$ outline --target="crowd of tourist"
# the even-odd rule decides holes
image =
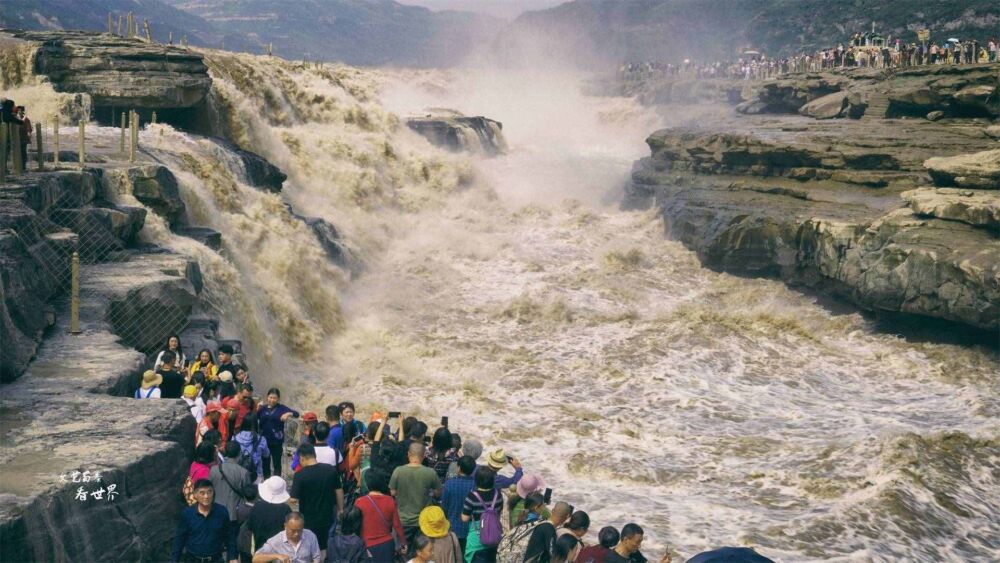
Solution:
[[[872,33],[857,33],[845,44],[784,58],[770,58],[755,51],[748,51],[736,61],[705,63],[692,62],[688,58],[679,64],[660,62],[647,62],[625,63],[619,67],[619,78],[625,82],[675,77],[702,79],[714,78],[756,80],[773,78],[784,74],[840,68],[896,68],[922,65],[969,64],[997,62],[1000,43],[995,36],[984,42],[972,38],[966,39],[950,38],[944,42],[904,42],[900,39],[886,40]]]
[[[638,523],[602,527],[593,539],[588,535],[593,525],[587,512],[557,497],[540,474],[527,472],[520,459],[501,448],[486,448],[479,439],[463,439],[443,417],[433,433],[426,422],[394,412],[373,412],[364,423],[350,400],[327,406],[321,416],[311,411],[301,412],[282,403],[281,390],[272,387],[258,399],[246,364],[232,346],[223,345],[187,358],[178,335],[169,337],[135,392],[136,400],[183,399],[196,423],[194,457],[185,480],[177,486],[188,507],[181,512],[170,560],[191,562],[316,563],[400,562],[423,563],[495,562],[508,563],[639,563],[648,561],[641,551],[645,532]],[[747,548],[722,548],[694,556],[693,562],[732,561],[763,563],[769,560]],[[296,444],[291,460],[284,458],[287,444]],[[672,556],[665,554],[658,561],[669,562]]]

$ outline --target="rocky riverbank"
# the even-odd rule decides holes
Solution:
[[[707,266],[745,274],[777,276],[791,284],[838,295],[865,309],[944,319],[988,331],[1000,330],[1000,235],[996,220],[1000,207],[1000,150],[992,120],[1000,115],[1000,67],[994,64],[965,67],[930,67],[878,74],[872,71],[791,76],[761,84],[747,101],[697,126],[659,130],[647,139],[652,155],[636,163],[625,206],[656,205],[664,219],[667,233],[695,251]]]

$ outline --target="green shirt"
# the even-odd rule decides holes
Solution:
[[[419,519],[419,514],[423,508],[431,504],[431,493],[440,487],[440,482],[436,473],[433,469],[425,466],[411,466],[407,465],[399,467],[394,470],[389,483],[390,488],[396,491],[396,498],[400,519],[403,526],[417,526]]]

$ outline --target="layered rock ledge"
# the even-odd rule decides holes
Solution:
[[[508,147],[502,133],[502,123],[482,116],[468,117],[449,111],[439,111],[424,117],[407,119],[406,123],[409,128],[427,139],[434,145],[456,152],[471,152],[490,156],[505,153]]]
[[[966,162],[971,154],[996,144],[978,120],[882,120],[876,125],[866,121],[729,115],[701,128],[675,128],[658,131],[646,139],[652,155],[637,162],[625,205],[656,205],[664,218],[667,234],[685,243],[710,267],[749,274],[778,276],[793,285],[807,286],[839,295],[866,309],[946,319],[989,331],[1000,330],[1000,240],[995,217],[1000,194],[992,190],[964,190],[935,186],[934,181],[955,177],[934,172],[937,160]],[[992,179],[990,158],[978,156],[975,178]],[[987,181],[976,186],[998,187]]]

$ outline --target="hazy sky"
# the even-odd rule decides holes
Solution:
[[[518,15],[525,11],[543,9],[563,3],[569,0],[396,0],[401,3],[424,6],[433,10],[461,10],[481,12],[508,19],[513,19]]]

